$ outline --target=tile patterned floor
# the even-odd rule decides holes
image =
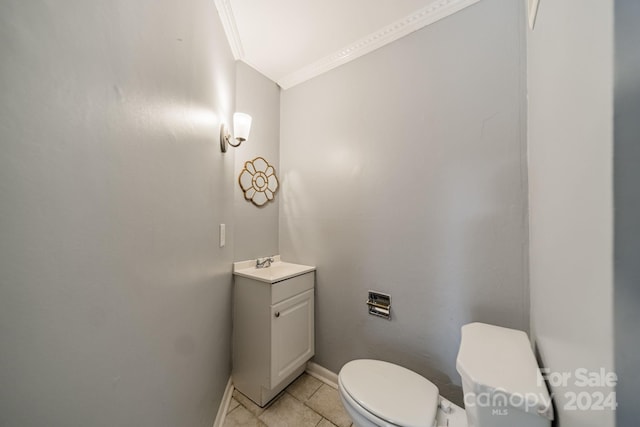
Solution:
[[[343,407],[336,389],[305,373],[289,386],[265,408],[261,408],[235,389],[224,423],[224,427],[236,427],[240,426],[263,427],[351,427],[352,423]]]

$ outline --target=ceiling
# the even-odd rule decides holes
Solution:
[[[372,51],[408,34],[454,13],[481,0],[215,0],[230,45],[235,59],[242,60],[286,89],[323,73]]]

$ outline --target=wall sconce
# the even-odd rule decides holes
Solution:
[[[220,135],[220,146],[223,153],[227,151],[227,145],[231,145],[233,147],[238,147],[242,142],[247,140],[249,135],[252,119],[250,115],[243,113],[236,112],[233,116],[234,136],[229,133],[224,123],[221,124]],[[238,141],[236,143],[232,142],[232,140]]]

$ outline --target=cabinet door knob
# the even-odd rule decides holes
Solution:
[[[276,318],[280,317],[280,312],[276,312],[275,315]]]

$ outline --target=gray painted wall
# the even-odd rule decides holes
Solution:
[[[370,54],[282,93],[281,128],[281,158],[280,249],[285,260],[317,265],[316,362],[336,373],[350,358],[378,358],[401,364],[432,379],[446,396],[461,403],[460,379],[455,369],[461,326],[473,320],[528,330],[527,252],[524,66],[524,3],[510,0],[485,0]],[[367,315],[364,302],[369,288],[392,294],[392,322]]]
[[[531,329],[533,338],[543,364],[555,372],[568,373],[572,375],[566,387],[552,387],[559,427],[606,427],[615,425],[612,411],[570,410],[567,393],[611,392],[612,388],[599,389],[580,387],[575,383],[575,369],[582,368],[597,372],[601,368],[613,371],[613,269],[612,265],[613,217],[612,203],[613,107],[613,3],[596,0],[566,0],[561,2],[541,1],[534,31],[528,33],[528,139],[529,163]]]
[[[238,183],[237,179],[243,168],[245,163],[259,156],[264,158],[276,168],[277,176],[280,176],[279,163],[280,149],[280,89],[278,85],[246,64],[239,61],[237,65],[236,88],[236,109],[252,115],[252,126],[249,140],[242,143],[240,147],[229,149],[235,151],[234,204],[235,230],[235,250],[234,259],[239,261],[277,254],[279,249],[278,222],[280,193],[276,193],[275,200],[259,207],[244,199],[244,194]]]
[[[212,0],[160,1],[63,2],[7,0],[0,3],[0,142],[0,338],[0,426],[211,426],[230,372],[230,318],[229,305],[231,287],[232,237],[224,249],[218,248],[218,222],[233,225],[234,154],[221,155],[217,141],[219,121],[233,112],[234,64]]]
[[[638,47],[640,43],[640,3],[635,0],[615,0],[615,85],[614,156],[615,254],[615,364],[619,380],[617,391],[619,407],[616,413],[617,427],[636,427],[640,421],[640,407],[637,400],[640,395],[640,335],[637,330],[640,323],[640,265],[637,258],[640,253],[640,143],[640,121],[640,51]]]

